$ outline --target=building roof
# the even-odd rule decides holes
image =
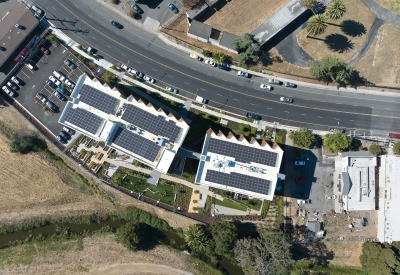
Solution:
[[[202,38],[207,39],[210,37],[212,29],[212,27],[201,22],[194,20],[192,20],[188,33]]]
[[[23,5],[18,4],[13,7],[0,23],[0,46],[6,50],[0,51],[4,54],[0,54],[0,65],[2,65],[9,57],[20,44],[31,32],[39,23],[38,19],[34,17],[33,13]],[[16,24],[20,25],[23,29],[15,27]]]
[[[307,229],[312,232],[317,233],[321,230],[321,223],[317,221],[308,221],[307,224]]]
[[[109,146],[130,155],[149,166],[155,168],[161,172],[166,173],[172,161],[173,157],[181,145],[189,129],[188,124],[182,119],[178,119],[171,114],[168,114],[161,109],[155,109],[152,104],[148,104],[131,96],[127,98],[121,95],[116,88],[111,89],[108,85],[101,82],[84,74],[78,80],[71,96],[73,102],[68,102],[59,120],[60,123],[80,131],[94,139],[103,141]]]
[[[240,38],[240,37],[225,31],[222,34],[222,36],[219,42],[219,44],[228,48],[233,49],[232,46],[233,41]]]
[[[210,128],[206,134],[196,178],[197,183],[258,198],[272,200],[276,185],[283,153],[283,151],[276,143],[272,148],[268,143],[264,141],[260,144],[253,138],[249,141],[242,136],[238,139],[231,133],[226,136],[220,132],[216,135]]]
[[[357,151],[355,152],[345,152],[339,153],[340,156],[345,157],[374,157],[376,156],[368,151]]]
[[[208,1],[201,2],[190,10],[186,12],[188,17],[192,19],[194,19],[201,14],[205,10],[210,6],[210,7],[212,6],[220,0],[206,0]],[[205,3],[203,2],[207,2],[207,4]]]
[[[343,189],[342,192],[343,195],[348,195],[351,187],[351,184],[349,174],[346,172],[342,172]]]
[[[398,212],[400,208],[400,157],[393,155],[381,156],[381,164],[379,174],[379,188],[380,192],[378,218],[378,234],[377,236],[380,242],[389,242],[400,241],[400,221],[398,218]]]

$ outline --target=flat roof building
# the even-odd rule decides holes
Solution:
[[[279,170],[283,155],[283,151],[275,142],[272,147],[268,143],[264,141],[260,144],[253,138],[249,141],[241,135],[238,140],[231,132],[226,136],[221,132],[215,134],[213,130],[209,129],[206,133],[195,182],[199,184],[237,193],[253,198],[272,200],[274,193],[278,177],[284,178],[284,175],[279,174]]]
[[[132,156],[141,162],[163,173],[167,173],[170,165],[175,155],[182,143],[189,129],[189,125],[182,119],[166,113],[161,109],[156,109],[151,103],[147,104],[140,99],[138,100],[132,96],[126,98],[116,88],[112,89],[106,84],[104,84],[97,79],[84,74],[78,80],[71,96],[73,102],[68,102],[58,122],[69,127],[75,129],[96,140],[105,142],[108,146]]]
[[[39,23],[39,21],[33,14],[25,5],[17,4],[12,8],[9,12],[0,22],[0,66],[2,66],[15,51],[29,35],[36,27]]]

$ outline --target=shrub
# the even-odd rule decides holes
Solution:
[[[130,10],[129,12],[129,16],[135,19],[136,19],[137,14],[134,10]]]
[[[118,5],[120,2],[120,0],[112,0],[112,3]]]
[[[50,110],[47,106],[44,106],[43,109],[44,112],[46,112]]]
[[[212,57],[213,55],[213,53],[212,52],[207,50],[203,50],[202,53],[205,57]]]
[[[86,58],[82,55],[78,54],[77,56],[78,60],[79,60],[84,63],[86,60]]]
[[[47,40],[55,46],[59,44],[59,42],[57,38],[54,34],[50,34],[46,36],[46,40]]]
[[[191,202],[195,203],[198,203],[198,200],[194,200]]]
[[[369,148],[369,152],[375,155],[377,155],[381,154],[382,150],[382,149],[379,145],[375,144],[372,144]]]
[[[34,136],[25,136],[17,134],[13,134],[11,138],[11,141],[9,145],[9,151],[13,153],[18,152],[22,153],[37,152],[47,148],[47,146],[45,142]]]
[[[83,51],[84,50],[82,46],[80,45],[77,46],[78,49]]]
[[[146,224],[137,222],[132,222],[132,221],[127,223],[123,226],[117,229],[115,236],[116,236],[116,240],[130,250],[134,251],[138,248],[139,248],[145,238],[145,235],[148,230],[148,226]]]
[[[199,190],[195,190],[194,192],[195,194],[199,194],[200,193]]]

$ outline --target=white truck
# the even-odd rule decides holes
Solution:
[[[208,100],[199,96],[196,96],[195,102],[196,101],[203,104],[207,104],[208,102]]]

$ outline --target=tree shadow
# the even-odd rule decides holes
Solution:
[[[274,63],[282,63],[283,61],[283,60],[280,56],[276,56],[272,57],[269,51],[265,50],[266,51],[262,51],[262,53],[260,57],[260,60],[263,66],[269,66],[273,64]]]
[[[334,257],[334,252],[329,250],[324,243],[320,242],[315,242],[311,243],[294,243],[291,249],[291,251],[294,260],[298,261],[299,260],[306,260],[312,262],[309,264],[327,265]]]
[[[325,43],[330,50],[332,51],[341,53],[346,52],[353,49],[355,44],[350,41],[346,36],[339,34],[330,34],[332,35],[328,35],[325,39]]]
[[[347,35],[354,37],[362,36],[362,35],[366,34],[366,30],[365,26],[361,23],[353,20],[346,20],[342,22],[341,27],[342,32],[343,32]]]
[[[350,75],[350,80],[348,81],[348,85],[350,85],[350,87],[357,89],[358,86],[374,86],[376,85],[365,78],[366,77],[360,76],[360,75],[359,71],[355,70],[353,70],[351,77]]]

